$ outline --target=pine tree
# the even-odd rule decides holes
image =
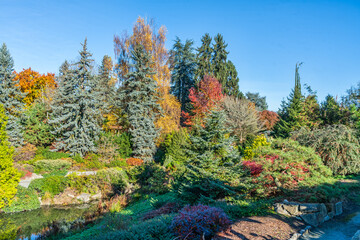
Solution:
[[[153,156],[156,150],[155,140],[158,135],[158,131],[155,127],[154,122],[156,114],[159,110],[159,105],[157,104],[156,89],[157,86],[155,80],[151,78],[151,75],[155,74],[150,66],[151,66],[151,56],[141,46],[137,46],[132,52],[131,58],[134,64],[132,64],[132,71],[129,72],[123,82],[119,97],[128,116],[128,120],[131,126],[130,131],[133,148],[133,152],[134,156],[148,162],[153,160]]]
[[[54,134],[58,136],[57,142],[56,146],[57,150],[63,149],[69,151],[73,154],[79,154],[82,156],[88,152],[96,150],[94,142],[98,139],[100,128],[98,123],[100,114],[97,96],[94,90],[95,78],[91,72],[91,55],[87,49],[87,41],[85,38],[82,51],[79,52],[81,57],[79,61],[69,68],[66,63],[62,65],[60,74],[61,78],[58,90],[52,108],[52,116],[49,123],[54,124]]]
[[[0,49],[0,103],[4,106],[6,114],[9,120],[7,126],[6,130],[9,136],[10,143],[14,146],[20,146],[23,142],[23,137],[22,132],[23,128],[20,123],[20,119],[23,106],[22,99],[24,96],[18,86],[18,81],[14,81],[14,62],[5,44],[4,43]]]
[[[280,121],[275,125],[274,130],[274,135],[276,136],[285,138],[290,136],[290,132],[297,130],[306,125],[306,114],[304,111],[304,102],[305,100],[303,94],[302,96],[299,69],[302,63],[299,64],[296,64],[295,73],[295,86],[288,98],[287,102],[283,101],[281,108],[278,113],[280,117]]]
[[[7,141],[8,137],[6,131],[7,118],[6,116],[4,107],[0,103],[0,173],[1,171],[0,178],[0,209],[10,204],[17,191],[16,188],[20,180],[20,173],[14,168],[13,163],[12,154],[13,156],[13,149],[9,146],[9,142]]]
[[[213,71],[214,76],[217,78],[223,87],[224,92],[228,91],[224,88],[226,87],[228,73],[227,72],[227,56],[229,52],[226,51],[227,44],[224,43],[223,37],[221,34],[217,34],[214,38],[215,42],[213,46],[213,50],[214,52],[212,61]]]
[[[196,80],[197,82],[201,81],[204,77],[206,75],[212,75],[213,70],[212,63],[212,58],[213,50],[211,45],[212,39],[208,33],[206,33],[202,38],[201,40],[202,44],[200,48],[197,49],[197,55],[196,57],[197,61]]]
[[[183,44],[179,38],[177,38],[171,52],[172,64],[172,75],[171,79],[172,89],[172,94],[177,97],[177,98],[181,104],[181,111],[188,111],[189,107],[189,90],[195,86],[195,81],[194,77],[196,67],[195,56],[193,52],[193,41],[187,39],[184,44]]]

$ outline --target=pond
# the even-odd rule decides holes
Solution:
[[[82,217],[87,214],[94,213],[97,209],[97,204],[86,204],[82,205],[71,206],[61,207],[44,207],[35,210],[15,213],[10,214],[0,213],[0,240],[14,240],[16,239],[33,240],[37,239],[39,234],[45,229],[54,221],[64,221],[68,222],[73,221]]]
[[[356,211],[356,212],[342,216],[337,217],[332,220],[325,223],[321,226],[317,228],[312,229],[307,236],[303,237],[302,240],[314,240],[312,239],[321,240],[351,240],[354,235],[360,228],[360,211]]]

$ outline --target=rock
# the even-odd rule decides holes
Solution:
[[[288,240],[298,240],[301,236],[302,235],[298,233],[294,233],[290,239]]]
[[[286,204],[283,205],[283,209],[288,212],[288,213],[290,216],[294,216],[299,215],[299,213],[298,208],[299,210],[299,205],[297,204],[291,203],[287,203],[289,204],[284,205]]]
[[[334,211],[330,212],[328,212],[328,215],[331,220],[335,215]]]
[[[91,196],[91,198],[90,196],[91,200],[98,200],[102,198],[102,196],[101,192],[100,192],[96,193],[96,194]]]
[[[305,203],[303,204],[299,204],[299,208],[300,212],[305,213],[313,213],[318,212],[320,211],[320,207],[319,205],[321,204]],[[326,207],[325,208],[326,210]]]
[[[274,206],[274,211],[278,213],[283,215],[290,216],[288,212],[283,208],[284,204],[278,203],[277,202]]]
[[[91,195],[86,193],[82,193],[75,198],[81,201],[84,203],[86,203],[90,201],[90,199]]]
[[[330,220],[330,219],[329,215],[326,215],[326,217],[324,219],[325,222]]]
[[[317,227],[319,224],[318,217],[318,213],[310,213],[301,215],[300,216],[304,222],[312,226]]]
[[[318,223],[320,224],[324,222],[325,222],[325,218],[327,217],[327,209],[325,205],[326,204],[319,204],[319,212],[317,218],[318,216]]]
[[[335,216],[338,216],[342,214],[343,212],[342,202],[339,202],[335,204]]]
[[[74,198],[76,197],[72,194],[68,194],[66,195],[72,198]]]
[[[360,240],[360,230],[358,230],[352,238],[351,240]]]

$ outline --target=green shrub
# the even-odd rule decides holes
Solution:
[[[171,178],[168,171],[163,167],[156,164],[144,164],[139,166],[136,166],[128,170],[128,174],[133,182],[135,182],[141,186],[141,190],[146,193],[155,193],[162,194],[168,192],[170,189],[171,184],[170,183]]]
[[[99,191],[98,180],[96,175],[80,176],[74,173],[75,174],[71,174],[67,177],[68,179],[68,186],[74,189],[79,193],[96,193]]]
[[[296,141],[289,139],[276,139],[271,142],[271,146],[266,146],[260,147],[256,150],[254,158],[250,161],[244,161],[244,168],[250,168],[252,181],[255,185],[253,189],[258,194],[265,196],[276,193],[280,190],[293,190],[305,186],[309,187],[324,183],[332,174],[331,170],[323,164],[320,158],[312,148],[302,146]],[[257,170],[251,169],[251,168],[256,166]]]
[[[127,186],[129,180],[127,175],[125,171],[120,168],[110,168],[106,169],[103,169],[98,171],[96,175],[97,178],[99,182],[99,184],[105,183],[110,183],[115,191],[119,192],[124,189],[125,186]]]
[[[39,160],[32,164],[35,166],[35,172],[53,172],[58,171],[67,170],[71,167],[72,163],[70,161],[66,160]]]
[[[17,212],[27,210],[31,210],[35,209],[40,208],[40,203],[38,197],[33,189],[28,189],[21,186],[18,186],[16,195],[15,196],[11,205],[7,207],[3,208],[4,212]]]
[[[360,144],[359,139],[356,134],[356,131],[344,125],[332,125],[319,129],[311,130],[302,129],[297,132],[293,133],[292,138],[300,142],[302,145],[314,148],[321,157],[325,165],[331,168],[335,174],[356,174],[360,172]]]
[[[15,240],[17,236],[17,230],[18,230],[16,225],[9,220],[7,219],[0,219],[0,240]]]
[[[60,152],[50,151],[48,147],[47,148],[41,147],[39,147],[36,152],[36,157],[34,157],[38,160],[46,159],[53,160],[65,158],[69,158],[70,156],[70,154],[68,153]]]
[[[51,196],[57,195],[58,194],[64,191],[67,186],[67,180],[68,179],[63,176],[51,176],[43,178],[40,179],[36,179],[31,182],[29,186],[29,189],[33,189],[37,191],[38,192],[40,196],[44,196],[47,192],[51,194]]]
[[[109,162],[111,163],[106,164],[106,166],[111,168],[112,167],[119,167],[121,168],[126,167],[128,166],[126,160],[122,159],[115,159],[111,161]]]
[[[161,145],[160,147],[163,151],[163,155],[161,161],[164,167],[179,167],[182,165],[184,165],[188,158],[186,151],[190,143],[189,140],[189,135],[186,130],[187,129],[182,129],[178,131],[175,131],[167,135],[164,141]]]
[[[109,132],[103,132],[100,137],[96,144],[97,145],[98,153],[101,157],[107,161],[110,161],[114,159],[121,158],[126,158],[130,157],[132,153],[132,149],[131,145],[130,136],[128,133],[116,134]]]

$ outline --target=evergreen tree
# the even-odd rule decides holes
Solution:
[[[151,56],[141,46],[137,46],[133,52],[131,58],[134,63],[132,66],[132,71],[127,74],[120,91],[120,98],[126,113],[128,116],[128,120],[131,126],[130,131],[133,149],[133,153],[135,157],[143,159],[145,161],[152,161],[156,149],[155,140],[158,135],[158,131],[155,127],[154,123],[156,114],[159,110],[159,105],[157,104],[156,89],[157,86],[155,81],[151,77],[154,73],[151,67]]]
[[[99,68],[99,73],[96,80],[95,92],[98,94],[97,100],[98,98],[99,102],[103,114],[109,113],[111,110],[112,106],[114,106],[115,94],[115,82],[113,76],[113,66],[111,58],[109,56],[105,55],[103,58],[101,66]]]
[[[259,93],[255,93],[247,92],[246,95],[246,99],[254,103],[257,110],[259,111],[263,111],[268,109],[268,106],[266,101],[266,97],[261,97]]]
[[[321,114],[321,118],[323,122],[324,125],[330,125],[339,124],[341,123],[346,124],[346,122],[344,122],[344,114],[341,108],[339,103],[337,102],[333,96],[330,95],[326,96],[325,100],[321,105],[321,110],[320,108]]]
[[[188,111],[189,105],[189,90],[195,86],[195,76],[194,76],[196,68],[195,54],[193,52],[193,41],[187,39],[184,44],[183,44],[179,38],[177,38],[171,52],[172,60],[172,75],[171,79],[172,89],[172,94],[177,97],[177,98],[181,104],[181,111]]]
[[[234,139],[229,137],[229,131],[225,124],[226,118],[223,111],[215,110],[206,117],[204,127],[198,124],[194,126],[190,138],[190,144],[187,151],[188,159],[185,174],[181,176],[180,185],[176,186],[181,197],[188,201],[193,202],[219,199],[234,194],[234,190],[229,183],[239,178],[243,171],[235,164],[239,157],[233,146]]]
[[[9,120],[7,125],[6,130],[9,136],[10,143],[14,146],[18,146],[23,143],[23,139],[22,132],[23,128],[20,123],[20,119],[23,106],[22,99],[24,96],[18,86],[18,81],[14,81],[14,62],[5,44],[4,43],[0,49],[0,104],[2,104],[5,109],[5,112]]]
[[[214,52],[212,60],[213,72],[214,75],[218,80],[221,84],[223,88],[223,92],[226,93],[227,91],[226,87],[228,74],[227,69],[227,56],[229,52],[226,51],[227,43],[226,45],[221,34],[217,34],[214,38],[215,42],[213,46],[213,50]]]
[[[238,73],[233,63],[229,60],[227,63],[226,70],[227,68],[227,76],[225,86],[223,86],[224,92],[226,95],[235,97],[242,98],[244,97],[242,92],[239,89],[239,82]]]
[[[303,126],[305,126],[306,117],[306,113],[304,111],[304,96],[302,95],[301,88],[299,69],[302,63],[296,64],[295,73],[295,86],[288,98],[287,102],[283,101],[281,108],[278,113],[280,117],[280,121],[275,125],[274,130],[274,135],[276,136],[285,138],[290,136],[290,132],[300,129]]]
[[[201,40],[202,44],[200,48],[197,49],[197,54],[196,58],[197,60],[196,81],[198,82],[203,79],[205,75],[212,75],[213,70],[212,63],[212,58],[213,50],[211,45],[212,39],[208,33],[206,33],[202,38]]]
[[[16,188],[20,180],[20,175],[18,171],[14,168],[13,163],[13,149],[9,146],[9,142],[7,141],[8,137],[6,131],[7,118],[6,116],[4,107],[0,103],[0,174],[0,209],[10,204],[17,191]]]
[[[79,61],[70,68],[65,64],[62,65],[60,75],[62,80],[60,81],[58,90],[52,108],[52,115],[49,123],[54,124],[54,134],[58,136],[56,147],[57,150],[63,149],[69,151],[73,154],[79,154],[82,156],[88,152],[96,150],[94,142],[98,140],[98,136],[100,129],[98,122],[100,114],[98,107],[98,101],[97,96],[94,90],[95,78],[91,72],[91,55],[87,49],[87,41],[85,38],[82,51],[79,52],[81,57]]]

